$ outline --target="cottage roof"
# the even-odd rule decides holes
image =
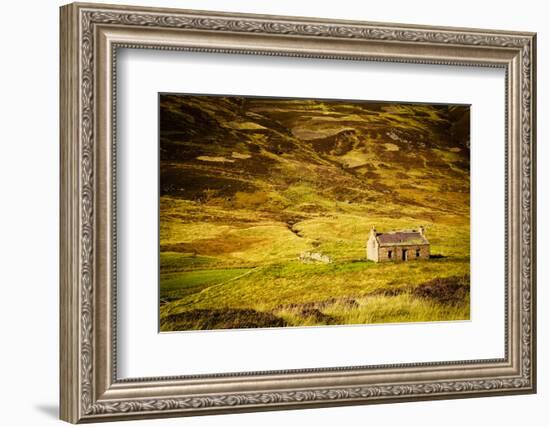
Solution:
[[[389,246],[412,245],[422,245],[429,244],[429,242],[426,238],[420,231],[412,230],[405,231],[401,231],[382,233],[376,233],[376,238],[380,246]]]

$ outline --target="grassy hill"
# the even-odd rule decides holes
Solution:
[[[172,330],[310,325],[466,319],[469,315],[469,108],[457,106],[200,96],[161,95],[160,112],[160,172],[161,330]],[[365,261],[365,242],[372,224],[380,231],[425,226],[434,257],[427,261],[379,264]],[[303,251],[314,251],[332,257],[333,264],[304,264],[297,259]]]

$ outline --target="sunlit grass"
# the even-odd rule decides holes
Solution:
[[[322,265],[312,264],[305,264],[295,261],[259,267],[244,276],[225,284],[205,288],[199,293],[193,293],[163,308],[163,314],[176,313],[183,307],[211,309],[224,307],[241,308],[252,308],[259,311],[272,310],[281,305],[294,303],[299,304],[322,301],[332,298],[352,297],[360,298],[380,289],[407,287],[413,288],[436,277],[462,276],[469,274],[469,264],[468,259],[453,261],[441,259],[426,261],[413,261],[406,263],[389,263],[379,264],[371,262],[348,262]],[[176,283],[181,283],[185,287],[190,273],[183,273],[179,282],[167,282],[161,279],[161,288],[173,289]],[[199,276],[203,280],[212,275],[211,283],[218,282],[219,270],[198,271],[203,275]],[[230,275],[239,270],[228,270]]]
[[[171,299],[182,298],[188,295],[196,293],[211,286],[226,283],[245,274],[251,270],[247,269],[221,269],[219,270],[200,270],[174,274],[165,274],[161,276],[160,285],[160,295],[161,299]]]
[[[379,295],[358,300],[359,304],[358,308],[340,307],[337,306],[329,308],[324,312],[328,315],[337,318],[337,324],[361,324],[438,321],[469,320],[470,312],[469,299],[458,305],[447,305],[425,299],[415,297],[409,294],[404,294],[395,296],[383,296]]]

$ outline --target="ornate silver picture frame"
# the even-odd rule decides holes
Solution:
[[[73,423],[269,410],[531,393],[536,392],[536,241],[535,124],[536,36],[530,33],[329,20],[76,3],[61,7],[60,120],[61,153],[60,286],[60,419]],[[117,374],[116,211],[116,72],[117,50],[123,48],[275,56],[457,66],[499,67],[505,71],[505,158],[505,247],[505,322],[504,358],[337,367],[170,377],[120,379]]]

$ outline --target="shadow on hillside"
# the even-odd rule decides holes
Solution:
[[[432,259],[442,259],[447,258],[447,257],[441,254],[430,254],[429,258]]]

